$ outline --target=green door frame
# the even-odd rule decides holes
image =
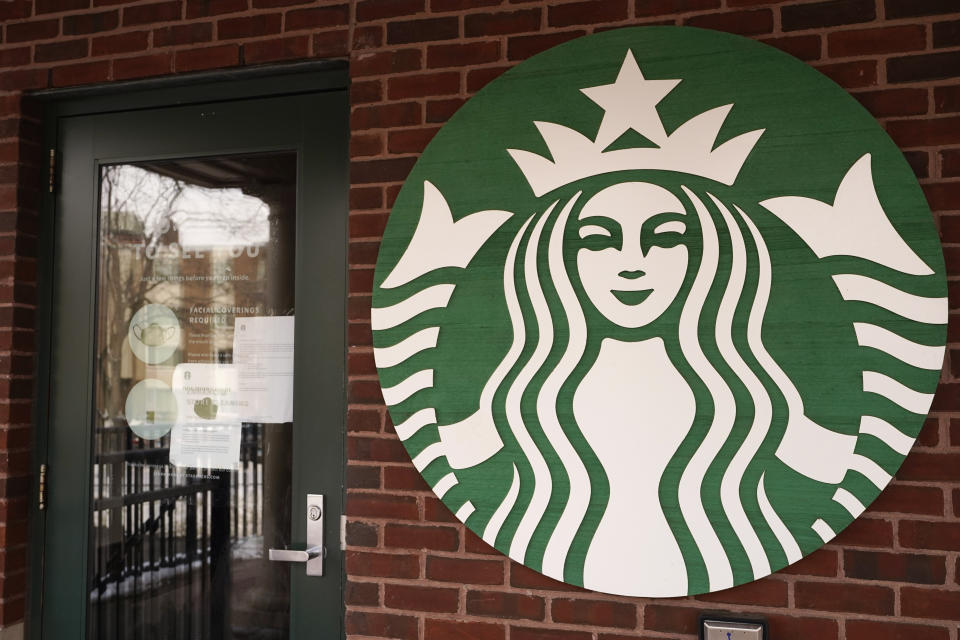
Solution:
[[[295,400],[295,411],[292,542],[304,544],[306,493],[326,493],[326,576],[311,579],[296,565],[291,572],[291,638],[343,638],[344,564],[339,542],[344,499],[346,277],[349,112],[346,63],[312,62],[55,91],[35,95],[45,102],[45,149],[56,153],[58,167],[52,192],[44,194],[41,210],[38,318],[38,351],[30,562],[27,637],[32,639],[76,637],[77,628],[85,629],[90,487],[90,447],[96,267],[96,180],[101,162],[151,158],[195,156],[284,149],[297,151],[296,316],[295,341],[297,352],[312,355],[295,359]],[[146,119],[167,124],[182,120],[190,133],[151,137],[152,129],[140,134]],[[46,509],[39,509],[38,492],[41,465],[46,465]],[[196,137],[197,128],[213,120],[209,136]],[[64,407],[86,407],[85,417],[65,412]],[[64,378],[64,372],[86,371],[86,377]],[[235,125],[244,127],[232,137],[223,133]],[[83,152],[62,155],[63,144]],[[249,127],[259,113],[265,127]],[[270,109],[278,109],[282,117],[271,119]],[[70,334],[88,339],[64,340]]]

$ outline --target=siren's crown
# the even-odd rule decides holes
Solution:
[[[751,131],[732,138],[714,149],[718,134],[733,104],[720,106],[695,116],[667,135],[655,107],[681,80],[647,80],[642,74],[632,53],[629,49],[614,84],[585,88],[581,91],[606,111],[595,140],[563,125],[539,121],[535,123],[549,150],[552,160],[529,151],[511,149],[507,150],[538,197],[552,190],[580,179],[616,171],[639,169],[654,169],[674,171],[705,177],[729,185],[733,184],[743,164],[764,130]],[[627,148],[604,151],[628,129],[633,129],[654,143],[657,147]]]

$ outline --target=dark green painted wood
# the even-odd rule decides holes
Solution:
[[[293,544],[304,542],[305,492],[327,494],[327,576],[307,579],[296,566],[292,572],[291,638],[339,638],[343,636],[343,562],[339,544],[339,516],[343,511],[345,391],[345,336],[348,104],[343,69],[325,69],[305,80],[302,75],[280,88],[275,77],[224,80],[219,86],[146,87],[146,95],[85,96],[53,104],[48,111],[48,131],[61,153],[58,191],[44,209],[44,262],[51,267],[40,324],[42,357],[37,410],[38,431],[36,465],[48,462],[48,511],[33,510],[32,526],[37,540],[32,557],[31,639],[76,637],[85,624],[90,485],[90,437],[95,316],[97,176],[102,163],[278,150],[298,151],[296,280],[297,314],[296,332]],[[257,96],[277,91],[285,96],[239,100],[242,94]],[[234,99],[204,103],[215,95]],[[105,113],[108,107],[137,109]],[[151,99],[157,108],[142,108]]]

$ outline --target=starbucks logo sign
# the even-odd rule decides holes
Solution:
[[[371,321],[383,395],[398,434],[427,483],[466,526],[511,558],[558,580],[613,594],[668,597],[719,590],[757,579],[798,560],[834,537],[875,499],[907,455],[929,409],[942,365],[947,314],[943,260],[931,215],[907,162],[867,112],[827,78],[783,53],[740,37],[688,28],[655,27],[618,30],[581,38],[540,54],[503,75],[471,99],[435,137],[404,184],[388,224],[377,264]]]

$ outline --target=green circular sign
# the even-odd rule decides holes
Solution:
[[[759,578],[802,558],[835,536],[876,498],[908,453],[930,407],[943,360],[947,314],[944,267],[937,233],[922,193],[900,151],[865,110],[833,82],[789,55],[742,37],[690,28],[644,27],[605,32],[565,43],[517,66],[476,94],[438,133],[409,175],[389,219],[377,263],[371,319],[383,396],[399,436],[429,486],[468,528],[511,558],[558,580],[613,594],[668,597],[721,590]]]

